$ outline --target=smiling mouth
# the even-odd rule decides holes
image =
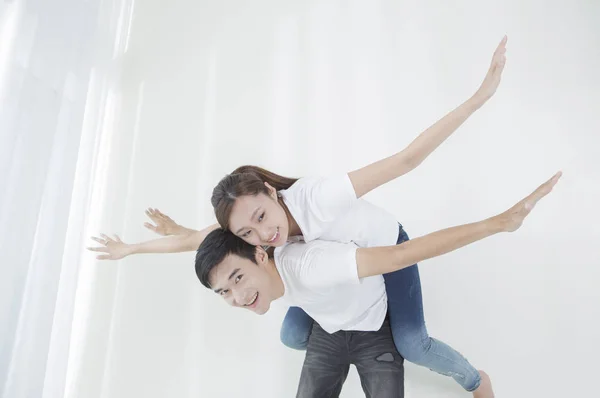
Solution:
[[[256,304],[258,297],[259,293],[257,291],[252,298],[252,300],[248,303],[243,305],[247,307],[252,307]]]
[[[277,227],[275,235],[268,241],[268,243],[272,243],[278,239],[279,237],[279,227]]]

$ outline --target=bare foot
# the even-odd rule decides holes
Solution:
[[[489,376],[485,372],[480,370],[481,383],[479,387],[473,392],[473,398],[494,398],[494,394],[492,388],[491,380]]]

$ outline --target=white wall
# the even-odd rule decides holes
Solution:
[[[98,181],[97,222],[88,233],[115,232],[131,242],[153,237],[142,226],[145,207],[156,206],[186,226],[201,228],[213,221],[208,197],[215,182],[241,163],[259,164],[285,175],[327,174],[356,168],[404,148],[417,134],[471,95],[485,75],[493,50],[504,33],[509,35],[507,66],[497,95],[416,171],[370,194],[369,199],[394,213],[413,236],[492,215],[509,207],[560,168],[564,171],[563,180],[516,234],[498,236],[421,265],[426,317],[430,334],[451,344],[492,376],[498,396],[525,397],[591,396],[600,347],[599,337],[600,193],[600,75],[600,2],[463,1],[454,9],[444,1],[304,1],[136,1],[127,52],[117,60],[122,78],[114,83],[114,124],[105,134],[106,179]],[[82,367],[74,380],[73,397],[287,397],[294,396],[304,355],[284,348],[277,339],[284,309],[259,317],[228,307],[198,283],[193,272],[193,254],[135,256],[116,263],[89,264],[84,276],[90,285],[90,307],[79,311],[92,327],[80,329]],[[406,397],[467,397],[456,384],[435,373],[406,365]],[[346,382],[343,397],[364,397],[354,371]]]

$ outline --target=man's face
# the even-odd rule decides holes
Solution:
[[[272,277],[268,271],[268,254],[262,249],[257,247],[256,256],[257,264],[248,259],[234,255],[229,255],[218,265],[211,271],[210,278],[210,284],[213,290],[224,298],[226,302],[235,307],[245,308],[254,312],[260,315],[264,314],[269,310],[271,302],[276,298],[273,289]]]

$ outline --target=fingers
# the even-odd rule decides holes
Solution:
[[[98,243],[103,244],[101,245],[106,246],[110,243],[122,243],[122,241],[118,235],[113,235],[113,237],[109,237],[108,235],[100,233],[100,237],[98,237],[92,236],[91,239]]]
[[[145,214],[150,218],[154,220],[155,216],[156,218],[156,213],[155,209],[151,208],[147,208],[149,209],[146,209]]]
[[[100,234],[100,237],[91,237],[91,239],[105,246],[109,243],[112,242],[114,242],[113,239],[104,234]]]
[[[494,74],[500,74],[503,70],[505,66],[506,62],[506,57],[504,53],[501,53],[497,58],[495,62],[494,68]]]
[[[558,171],[560,172],[557,173],[552,177],[544,183],[539,186],[532,194],[537,200],[541,199],[549,193],[550,193],[553,188],[561,177],[562,176],[562,172]]]
[[[103,239],[96,237],[92,237],[90,238],[98,243],[103,244],[105,243],[104,239]]]
[[[87,247],[87,250],[97,252],[101,252],[108,253],[108,248],[106,247]]]
[[[162,220],[167,221],[172,221],[170,217],[161,212],[160,210],[156,209],[155,209],[157,216],[161,218]]]
[[[147,208],[145,212],[147,216],[153,219],[161,217],[160,216],[160,212],[157,211],[159,210],[152,208]]]
[[[154,232],[157,232],[157,227],[152,224],[146,222],[145,224],[144,222],[144,227],[145,227],[149,229]]]
[[[531,210],[540,200],[551,192],[553,188],[562,176],[562,172],[559,171],[551,178],[542,184],[533,192],[529,196],[524,199],[524,204],[526,209]]]
[[[490,69],[494,73],[501,73],[505,65],[506,61],[506,55],[505,57],[506,50],[507,36],[505,35],[494,52]]]
[[[147,216],[153,221],[157,223],[159,223],[158,222],[155,209],[151,208],[147,208],[145,211],[146,216]],[[145,221],[144,226],[145,227],[156,233],[158,233],[157,228],[156,226],[150,223],[146,222]]]
[[[114,242],[113,238],[109,237],[109,236],[104,234],[100,234],[101,237],[105,240],[104,244],[106,244],[110,242]]]
[[[146,209],[145,214],[154,221],[158,222],[162,220],[170,220],[170,217],[169,217],[162,213],[159,209],[153,208],[150,208]]]
[[[501,74],[504,69],[504,67],[506,64],[506,56],[504,52],[501,53],[496,55],[495,54],[493,59],[492,60],[492,65],[490,65],[490,72],[493,76],[497,76]]]
[[[503,54],[504,54],[506,50],[507,36],[505,35],[497,47],[494,53],[494,58],[496,55]]]

